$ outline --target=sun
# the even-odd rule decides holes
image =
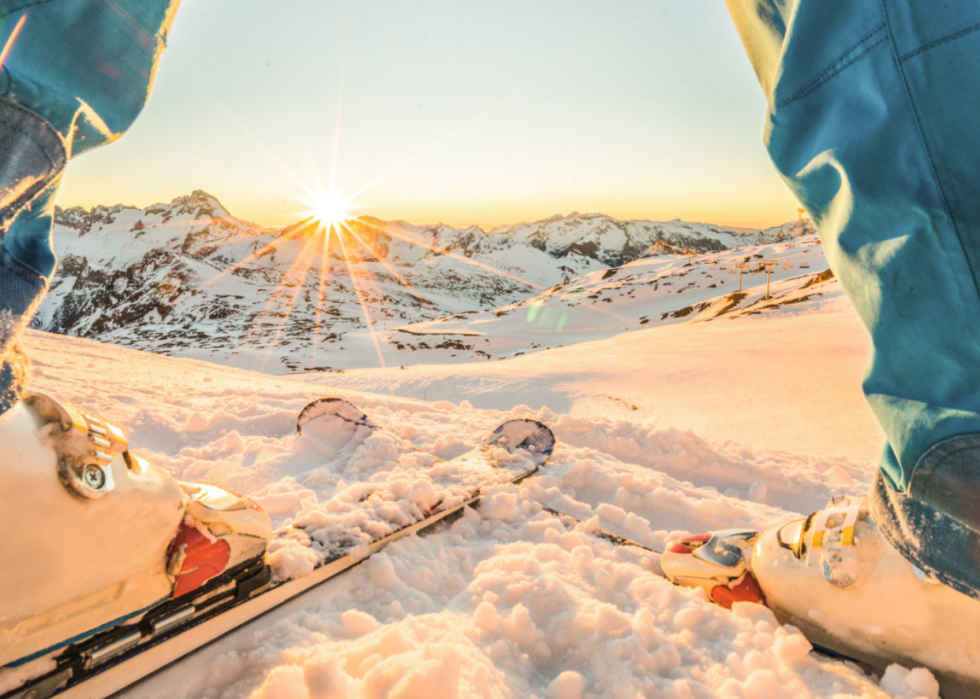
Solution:
[[[331,190],[330,192],[322,193],[316,197],[306,202],[309,206],[311,215],[327,229],[339,226],[352,218],[352,211],[355,207],[350,198],[344,196],[341,190]]]

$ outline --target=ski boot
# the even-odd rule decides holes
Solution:
[[[690,536],[668,544],[660,563],[667,579],[678,585],[703,588],[711,600],[729,609],[736,601],[768,605],[780,623],[796,626],[817,649],[883,669],[894,663],[909,667],[927,666],[941,682],[944,696],[980,696],[980,602],[936,581],[911,564],[884,539],[870,517],[864,498],[834,498],[826,509],[762,532],[733,530]]]
[[[183,483],[129,451],[125,434],[112,424],[42,394],[33,393],[0,416],[0,473],[4,478],[0,523],[2,532],[0,578],[0,697],[17,696],[29,685],[37,698],[125,656],[129,652],[232,606],[269,586],[270,574],[265,558],[272,531],[269,516],[250,500],[214,486]]]

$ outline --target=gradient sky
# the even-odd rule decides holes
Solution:
[[[235,216],[267,225],[285,225],[303,216],[304,187],[328,186],[335,161],[337,184],[347,193],[362,190],[355,213],[422,223],[491,224],[536,220],[558,213],[601,212],[621,218],[704,221],[740,226],[769,226],[795,218],[797,205],[769,162],[761,141],[766,103],[721,0],[321,0],[186,0],[178,13],[149,103],[132,130],[120,141],[71,163],[58,202],[62,206],[124,203],[143,207],[200,189],[216,195]]]

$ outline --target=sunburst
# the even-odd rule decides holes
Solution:
[[[300,245],[291,264],[280,282],[269,296],[268,301],[239,340],[239,346],[245,345],[258,333],[269,332],[273,345],[277,344],[296,307],[307,277],[312,271],[317,292],[312,337],[310,367],[315,366],[332,274],[331,259],[339,259],[349,276],[351,286],[380,365],[385,366],[381,343],[368,309],[369,299],[358,275],[365,281],[376,282],[372,266],[376,264],[405,287],[419,303],[435,311],[435,306],[411,284],[372,242],[370,238],[379,235],[423,248],[438,255],[448,257],[479,270],[503,277],[530,288],[542,290],[540,285],[433,244],[417,233],[399,225],[356,216],[354,212],[360,208],[351,196],[347,196],[339,189],[327,189],[318,182],[311,188],[306,188],[307,197],[294,197],[300,206],[296,213],[304,217],[299,223],[288,227],[272,240],[202,283],[198,288],[204,288],[290,243]],[[281,318],[274,329],[262,325],[271,315]],[[354,251],[359,244],[369,255],[364,259]]]
[[[308,212],[313,220],[329,233],[331,229],[339,230],[340,226],[353,218],[353,212],[357,207],[351,198],[345,196],[341,190],[331,190],[327,192],[321,192],[311,198],[301,200],[308,208]]]
[[[266,306],[256,317],[242,342],[246,342],[259,330],[259,325],[277,305],[285,301],[285,310],[276,312],[282,319],[273,334],[273,344],[280,337],[295,308],[304,279],[315,266],[313,260],[320,259],[315,282],[317,289],[311,363],[314,367],[320,338],[324,307],[330,284],[331,269],[329,249],[336,243],[339,259],[345,267],[380,366],[385,366],[381,344],[368,309],[368,298],[357,275],[375,282],[374,275],[367,260],[362,259],[348,246],[348,242],[358,244],[389,274],[396,279],[422,304],[434,310],[433,304],[414,288],[408,280],[365,239],[366,229],[428,250],[532,288],[541,289],[540,285],[428,243],[423,237],[395,224],[378,224],[368,217],[359,219],[353,213],[358,207],[351,197],[345,196],[341,190],[317,188],[315,195],[297,199],[302,205],[303,220],[282,233],[274,240],[206,282],[204,286],[290,241],[301,242],[301,248],[281,282],[271,295]]]
[[[289,320],[298,299],[299,289],[308,274],[316,268],[317,294],[311,365],[315,364],[321,326],[331,281],[332,258],[342,261],[351,279],[351,283],[382,366],[384,362],[362,290],[355,274],[355,268],[362,273],[362,278],[375,280],[371,267],[376,263],[408,289],[420,303],[434,309],[434,305],[420,294],[383,254],[378,254],[370,238],[378,234],[426,249],[434,254],[451,258],[473,268],[499,276],[540,291],[542,286],[456,253],[404,227],[389,223],[379,225],[369,218],[356,218],[354,200],[419,160],[528,91],[578,58],[578,54],[564,57],[524,84],[437,139],[348,196],[336,188],[349,23],[350,0],[346,2],[331,167],[327,187],[317,178],[312,188],[300,177],[228,107],[204,86],[200,86],[244,133],[252,140],[298,184],[306,197],[287,196],[302,203],[304,219],[297,225],[288,227],[271,241],[201,284],[199,288],[203,288],[258,261],[291,241],[299,242],[301,248],[279,286],[273,292],[265,309],[257,315],[248,334],[241,342],[247,340],[280,297],[288,293],[288,301],[276,338]],[[369,260],[359,259],[356,252],[358,244],[370,253]],[[23,18],[7,43],[12,44]],[[611,28],[607,33],[596,38],[602,40],[617,29]],[[366,232],[366,228],[375,229],[373,234]],[[335,240],[334,252],[328,251]]]

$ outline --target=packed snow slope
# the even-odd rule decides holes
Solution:
[[[811,294],[810,302],[782,305],[777,297],[742,315],[621,334],[607,339],[580,343],[499,362],[412,366],[399,370],[365,369],[334,375],[329,384],[347,389],[431,400],[469,401],[474,407],[501,410],[523,403],[535,409],[545,407],[574,416],[602,415],[691,431],[714,442],[732,440],[753,448],[782,449],[824,457],[842,456],[869,464],[877,459],[884,437],[860,390],[861,380],[870,355],[870,340],[837,284],[827,280],[796,294],[795,298]]]
[[[797,414],[776,414],[799,402],[811,417],[834,413],[854,390],[859,341],[854,317],[826,295],[737,318],[648,330],[590,344],[593,364],[619,365],[618,390],[651,371],[659,383],[669,375],[649,353],[676,361],[690,355],[656,409],[629,409],[630,395],[570,401],[559,367],[547,365],[563,349],[497,362],[452,366],[466,381],[480,381],[479,367],[499,370],[480,390],[423,399],[386,392],[415,369],[363,372],[373,392],[340,386],[352,373],[275,376],[197,361],[140,352],[88,340],[31,331],[25,345],[34,362],[34,388],[55,393],[124,426],[133,449],[180,478],[213,482],[244,490],[271,512],[277,525],[312,515],[329,519],[336,503],[370,483],[400,478],[412,492],[424,492],[430,464],[462,454],[507,417],[540,419],[554,429],[559,445],[544,470],[520,484],[495,486],[457,521],[390,545],[384,552],[123,693],[132,698],[194,697],[267,699],[477,697],[732,699],[938,697],[938,688],[930,672],[893,666],[881,679],[867,676],[856,667],[815,653],[794,629],[780,627],[766,608],[743,604],[730,613],[708,603],[702,591],[676,588],[657,576],[658,558],[640,549],[614,546],[588,533],[596,524],[655,548],[679,533],[739,526],[763,527],[808,513],[837,493],[864,493],[872,475],[871,461],[813,453],[803,432],[781,428],[796,421]],[[380,428],[346,451],[329,457],[295,434],[296,414],[309,400],[325,395],[342,396],[367,412]],[[778,449],[766,444],[762,427],[746,441],[720,441],[673,425],[683,385],[715,421],[756,419],[780,437]],[[830,439],[876,444],[864,418],[840,422]],[[768,372],[786,387],[814,372],[820,377],[793,390],[768,393],[763,368],[780,351],[792,360]],[[544,505],[563,510],[588,523],[572,529],[543,510]],[[526,385],[498,401],[490,397],[504,377]],[[824,343],[811,334],[788,343],[788,337],[816,323]],[[755,340],[760,356],[735,339],[734,330]],[[573,371],[584,371],[583,356],[566,355]],[[836,338],[849,338],[842,353],[832,352]],[[826,391],[804,392],[824,381]],[[624,342],[625,351],[604,356]]]
[[[733,279],[709,283],[715,275],[681,269],[687,258],[669,255],[635,268],[628,264],[649,254],[651,244],[660,243],[705,254],[701,269],[736,258],[722,253],[735,247],[758,246],[797,235],[797,223],[749,234],[707,224],[681,222],[621,221],[599,214],[572,214],[485,232],[478,227],[422,226],[361,217],[325,242],[322,229],[307,222],[274,231],[237,219],[213,197],[200,191],[143,209],[121,206],[56,211],[54,237],[60,262],[50,292],[31,325],[36,328],[172,355],[198,358],[277,374],[374,366],[498,359],[556,343],[555,333],[567,332],[567,340],[596,339],[647,324],[683,317],[692,300],[703,301],[732,289]],[[431,328],[416,324],[465,313],[469,321]],[[581,311],[571,323],[561,303]],[[654,316],[639,309],[644,303],[656,309]],[[630,303],[608,305],[621,296]],[[775,255],[775,248],[754,252]]]

